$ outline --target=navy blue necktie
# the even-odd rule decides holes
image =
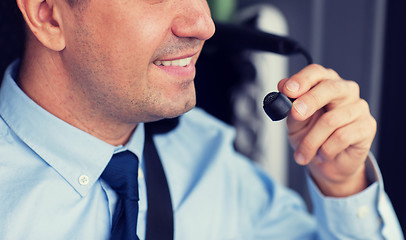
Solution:
[[[145,240],[173,240],[174,234],[173,212],[169,188],[165,173],[152,137],[155,134],[164,134],[174,129],[178,124],[178,118],[174,118],[151,123],[145,124],[145,136],[144,153],[148,208]],[[136,233],[139,195],[138,194],[138,166],[139,162],[137,157],[129,151],[125,151],[113,155],[111,160],[100,177],[117,193],[119,198],[113,214],[113,221],[110,240],[138,240]]]
[[[113,155],[113,156],[106,168],[100,177],[118,194],[118,200],[113,215],[113,220],[110,240],[137,240],[139,239],[136,234],[137,224],[139,195],[138,192],[138,166],[139,162],[137,157],[129,151],[125,151]]]

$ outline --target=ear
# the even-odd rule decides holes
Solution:
[[[32,32],[41,43],[46,47],[52,50],[57,51],[62,51],[65,47],[65,40],[61,25],[61,16],[60,9],[56,5],[54,0],[16,0],[19,8],[28,26]]]

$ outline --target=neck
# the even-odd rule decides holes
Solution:
[[[128,141],[136,126],[136,123],[125,123],[118,121],[110,114],[98,111],[94,108],[91,102],[87,101],[85,96],[81,96],[81,91],[76,87],[64,65],[58,52],[54,52],[45,48],[37,41],[31,41],[22,60],[18,82],[20,87],[33,101],[52,114],[71,125],[84,131],[112,145],[124,145]]]

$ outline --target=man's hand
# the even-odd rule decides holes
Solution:
[[[290,78],[281,80],[278,85],[279,90],[289,97],[295,99],[291,112],[287,120],[290,141],[295,150],[294,156],[297,162],[302,165],[308,165],[311,175],[323,193],[328,196],[343,197],[357,193],[365,189],[368,185],[365,170],[365,162],[376,131],[376,121],[371,115],[366,101],[360,98],[358,84],[352,81],[345,81],[334,71],[315,64],[308,66]]]

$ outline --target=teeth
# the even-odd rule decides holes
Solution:
[[[165,66],[170,66],[171,65],[171,61],[162,61],[162,65]]]
[[[171,61],[155,61],[154,64],[160,66],[177,66],[184,67],[190,64],[192,59],[192,57],[188,57],[190,58],[179,59]]]

